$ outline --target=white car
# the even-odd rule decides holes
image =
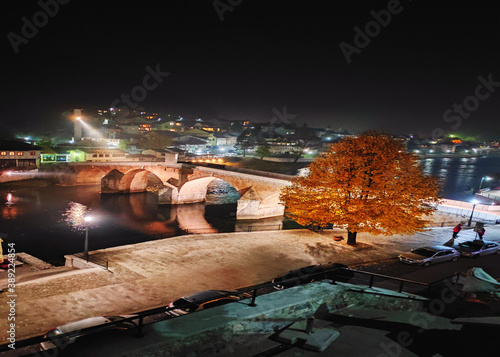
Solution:
[[[127,329],[137,327],[137,320],[122,321],[128,318],[136,317],[139,315],[122,315],[120,316],[105,316],[93,317],[84,319],[59,326],[49,331],[44,337],[50,340],[42,342],[40,344],[42,350],[49,350],[57,348],[62,348],[68,344],[73,343],[79,337],[101,331],[112,329]],[[81,331],[93,327],[96,329],[89,331]]]
[[[451,247],[443,246],[435,245],[437,246],[429,246],[416,249],[413,249],[409,252],[403,253],[398,256],[399,260],[404,263],[409,264],[428,266],[432,264],[449,261],[456,261],[460,255],[458,251]]]
[[[462,256],[471,257],[477,257],[481,256],[495,253],[500,254],[500,245],[499,243],[480,240],[475,240],[473,241],[468,241],[460,243],[456,247]]]

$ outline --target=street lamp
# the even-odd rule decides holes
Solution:
[[[88,263],[88,231],[89,227],[88,223],[93,219],[91,216],[85,216],[84,220],[87,222],[86,226],[85,227],[85,237],[84,250],[84,254],[86,258],[86,259]]]
[[[472,210],[467,226],[470,227],[471,225],[472,220],[474,212],[475,207],[478,202],[477,200],[473,200],[472,203],[473,205]]]
[[[479,191],[480,191],[482,187],[483,181],[488,181],[492,179],[492,177],[487,176],[483,176],[481,179],[479,187]]]

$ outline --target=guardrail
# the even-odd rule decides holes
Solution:
[[[280,284],[304,285],[304,281],[307,283],[315,280],[315,277],[320,277],[324,279],[325,274],[329,276],[332,282],[348,279],[349,283],[357,285],[367,285],[371,288],[376,287],[381,287],[391,290],[395,290],[401,293],[405,292],[410,293],[417,291],[424,292],[428,294],[432,293],[432,289],[447,280],[455,280],[454,284],[457,284],[460,272],[431,283],[426,283],[393,277],[380,274],[339,267],[316,273],[302,274],[298,277],[301,279],[294,278],[281,280]],[[43,342],[50,342],[59,348],[63,348],[67,345],[70,338],[75,338],[105,330],[127,322],[131,323],[131,329],[135,328],[135,337],[143,337],[142,330],[145,324],[144,318],[152,315],[165,314],[165,319],[176,318],[166,314],[166,312],[179,308],[164,306],[139,312],[130,317],[92,327],[84,328],[80,330],[58,335],[50,338],[43,335],[16,341],[16,349],[30,346],[34,346]],[[249,306],[257,306],[257,297],[266,294],[276,291],[275,287],[276,283],[268,282],[257,285],[243,288],[227,293],[236,294],[243,299],[250,298]],[[0,352],[10,351],[8,344],[0,345]],[[208,299],[199,301],[200,304],[212,300]],[[410,296],[400,298],[415,299]],[[360,282],[366,282],[369,284],[360,284]],[[154,321],[147,324],[153,323],[158,321]],[[358,276],[362,277],[360,280]]]
[[[101,266],[106,270],[111,272],[109,269],[109,261],[106,259],[102,259],[97,256],[89,254],[79,253],[75,253],[77,254],[73,254],[74,256],[87,261]]]
[[[236,226],[233,228],[228,227],[228,228],[196,228],[180,229],[185,234],[191,234],[218,233],[241,232],[251,232],[262,231],[279,230],[283,230],[283,225],[281,222],[280,224],[266,225],[254,225]]]
[[[238,172],[238,173],[254,175],[264,177],[272,178],[276,179],[289,181],[296,177],[295,175],[291,175],[266,171],[250,169],[236,167],[222,164],[212,163],[204,163],[188,162],[186,161],[182,162],[178,161],[185,167],[193,168],[196,167],[204,167],[218,170]]]

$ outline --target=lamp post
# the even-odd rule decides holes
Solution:
[[[472,201],[473,205],[472,210],[467,226],[470,227],[471,225],[472,220],[474,212],[475,207],[477,203],[477,200],[474,200]]]
[[[88,263],[88,233],[89,227],[88,223],[93,220],[91,216],[85,216],[84,220],[87,222],[85,229],[85,237],[84,250],[84,254],[86,258],[86,259]]]
[[[492,179],[492,177],[487,176],[483,176],[481,179],[479,187],[479,191],[480,191],[482,187],[483,181],[488,181]]]

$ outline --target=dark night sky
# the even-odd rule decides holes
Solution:
[[[130,94],[134,87],[142,83],[148,66],[170,73],[157,88],[149,91],[141,103],[145,108],[190,117],[237,119],[268,121],[274,116],[273,109],[286,107],[299,123],[306,122],[310,125],[354,130],[381,129],[397,134],[410,132],[429,136],[434,128],[442,128],[446,133],[481,134],[483,138],[500,138],[500,84],[494,85],[488,99],[476,100],[477,107],[465,112],[463,121],[459,126],[456,120],[445,122],[442,115],[456,103],[462,104],[468,96],[474,96],[481,76],[500,83],[500,3],[496,1],[443,1],[401,0],[399,14],[393,14],[390,23],[358,54],[353,54],[349,65],[339,46],[342,41],[354,46],[355,25],[361,28],[374,19],[369,11],[386,9],[390,1],[296,1],[220,0],[219,3],[241,3],[223,14],[224,21],[220,20],[212,1],[93,1],[73,0],[60,6],[58,10],[28,43],[19,45],[17,55],[8,39],[9,32],[22,36],[23,16],[31,20],[42,7],[35,1],[8,0],[2,3],[1,86],[0,120],[3,134],[11,128],[26,130],[31,128],[67,124],[63,113],[79,107],[107,107],[123,93]]]

